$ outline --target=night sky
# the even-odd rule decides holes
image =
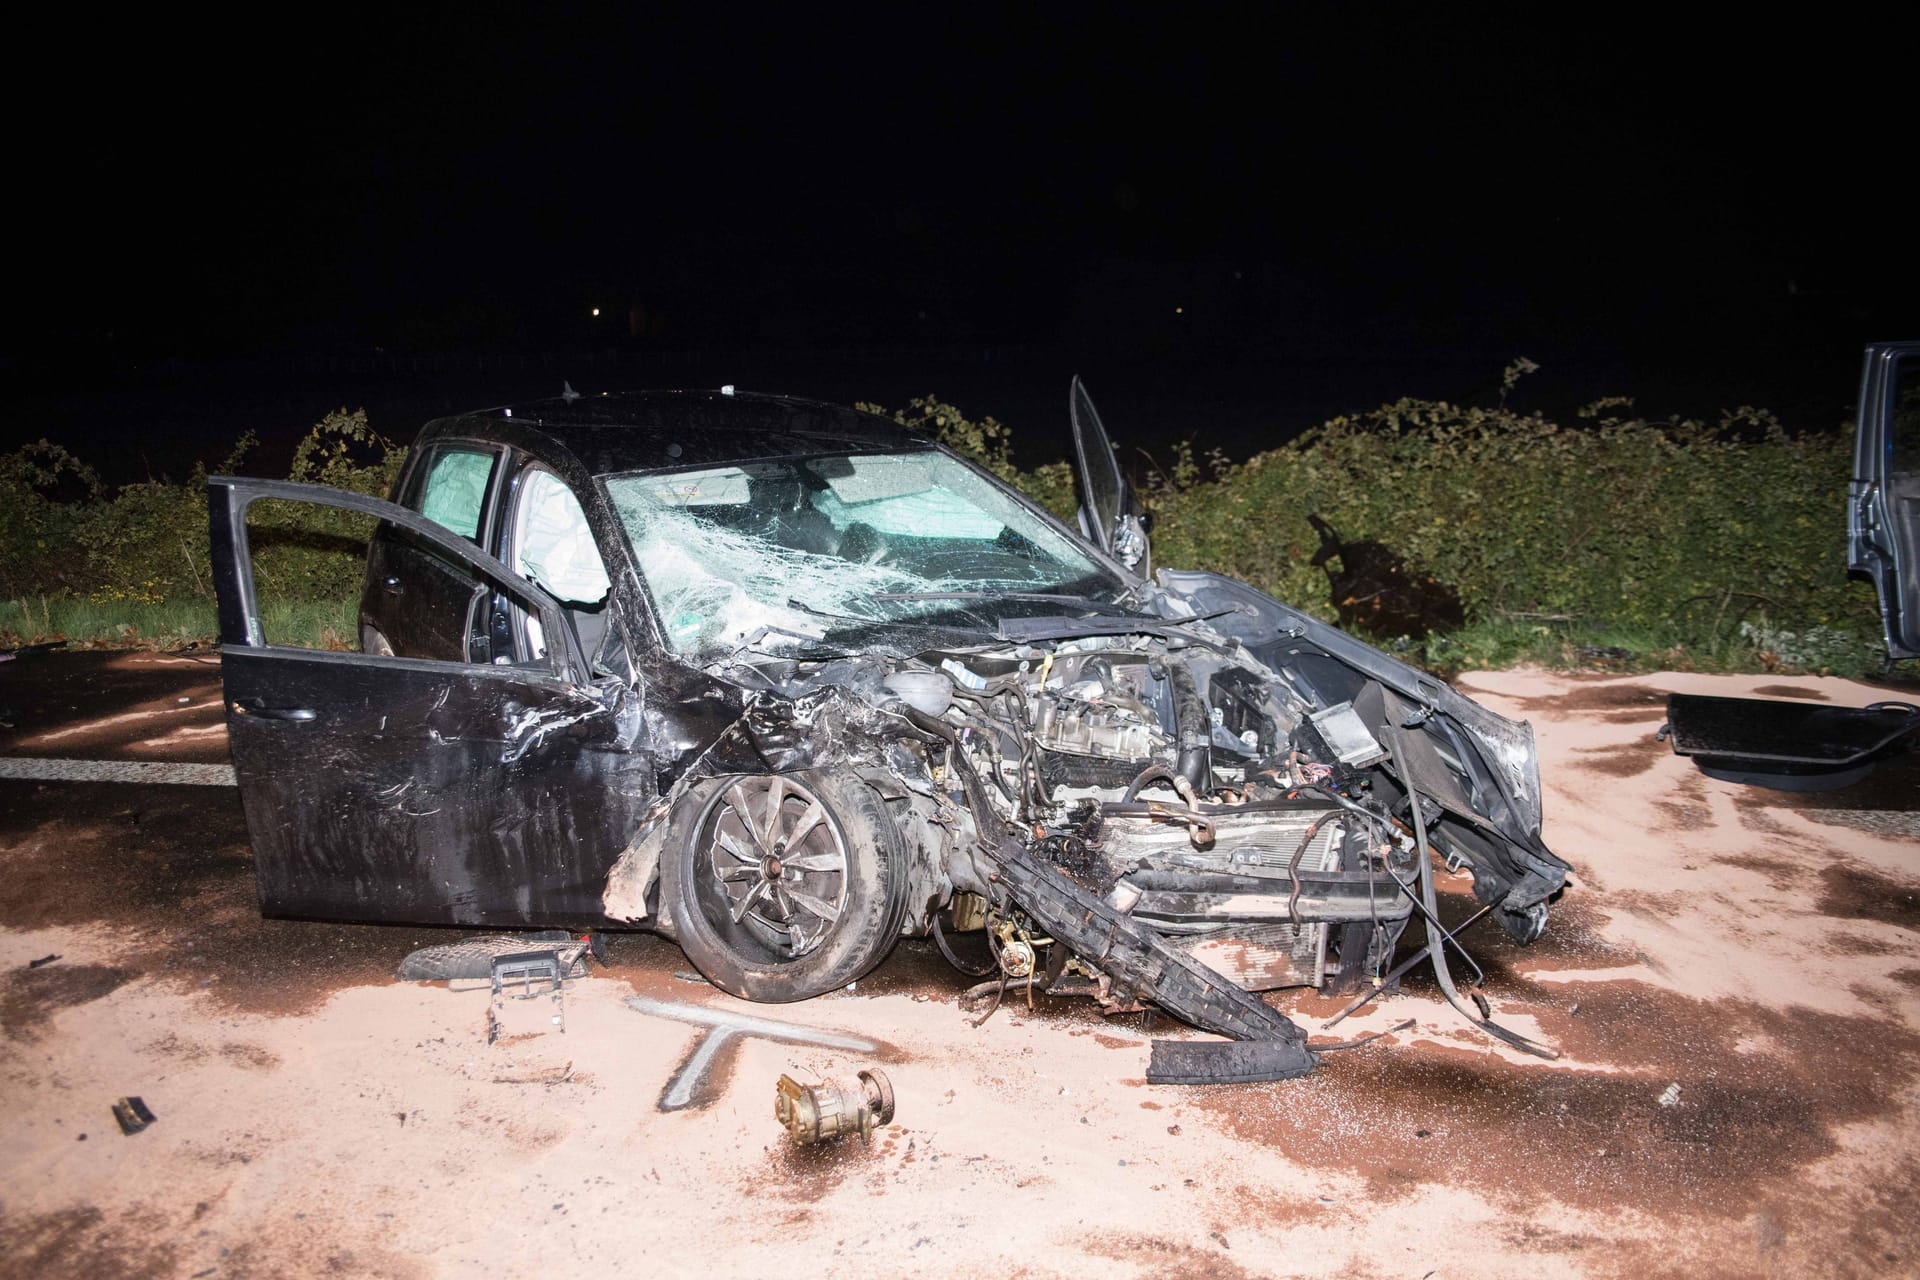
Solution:
[[[894,404],[926,391],[1014,423],[1027,450],[1054,450],[1070,374],[1085,374],[1116,433],[1151,445],[1186,436],[1243,456],[1327,416],[1408,394],[1484,400],[1517,355],[1541,362],[1520,403],[1560,412],[1599,394],[1632,394],[1654,415],[1770,404],[1800,427],[1829,429],[1849,410],[1862,342],[1920,335],[1911,197],[1900,193],[1914,154],[1914,76],[1893,11],[1711,27],[1660,10],[1395,6],[876,8],[626,6],[563,16],[468,5],[389,12],[318,8],[297,17],[173,10],[17,30],[9,77],[14,241],[0,368],[6,447],[46,434],[123,471],[179,474],[250,426],[279,449],[329,406],[360,403],[403,438],[427,415],[559,390],[719,384]]]

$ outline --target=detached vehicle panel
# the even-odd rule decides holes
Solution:
[[[1836,790],[1860,781],[1882,766],[1920,748],[1920,705],[1891,700],[1862,707],[1814,707],[1795,702],[1672,694],[1668,699],[1668,734],[1675,753],[1692,757],[1704,773],[1721,779],[1780,790]],[[1870,344],[1866,347],[1857,415],[1854,467],[1848,505],[1849,572],[1873,583],[1879,599],[1888,663],[1920,657],[1920,342]]]
[[[1872,581],[1880,599],[1889,660],[1920,657],[1920,342],[1873,344],[1866,349],[1858,412],[1854,474],[1850,486],[1849,531],[1849,570]]]
[[[1077,533],[951,451],[875,416],[786,398],[691,392],[564,398],[441,420],[423,429],[390,503],[306,486],[218,477],[209,482],[232,744],[267,912],[359,920],[654,928],[673,937],[717,986],[754,1000],[800,1000],[857,979],[903,935],[930,935],[959,966],[951,935],[982,933],[998,980],[1089,993],[1115,1009],[1148,1001],[1241,1043],[1158,1045],[1154,1079],[1276,1079],[1313,1067],[1302,1033],[1250,992],[1289,986],[1357,987],[1388,974],[1402,930],[1417,918],[1449,995],[1431,859],[1470,870],[1483,911],[1522,943],[1537,938],[1569,868],[1540,842],[1540,784],[1530,728],[1495,715],[1424,674],[1239,582],[1206,573],[1162,570],[1154,580],[1139,512],[1085,388],[1075,380],[1070,405],[1086,503]],[[262,637],[245,530],[246,508],[260,498],[305,500],[376,515],[357,655],[277,648]]]

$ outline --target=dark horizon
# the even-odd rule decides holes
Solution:
[[[34,120],[15,168],[31,197],[0,360],[8,449],[44,434],[118,471],[183,472],[249,426],[277,442],[339,404],[367,404],[380,428],[404,440],[425,415],[620,377],[619,387],[734,383],[823,398],[891,403],[925,392],[1013,424],[1025,449],[1063,429],[1066,379],[1084,374],[1122,437],[1157,447],[1187,436],[1241,458],[1322,419],[1401,396],[1487,398],[1513,358],[1539,361],[1515,402],[1560,413],[1600,395],[1632,395],[1646,414],[1704,417],[1756,403],[1809,430],[1836,427],[1852,401],[1860,345],[1919,332],[1899,180],[1904,72],[1869,16],[1727,30],[1661,15],[1322,8],[1205,10],[1061,6],[922,17],[660,8],[525,17],[448,7],[276,31],[160,17],[94,34],[48,28],[37,43],[87,56],[44,59],[14,84],[16,118]]]

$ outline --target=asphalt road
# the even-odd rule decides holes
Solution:
[[[260,918],[243,820],[227,763],[216,657],[92,652],[0,663],[0,1151],[0,1269],[18,1276],[531,1275],[578,1267],[704,1275],[826,1270],[847,1275],[1589,1275],[1912,1274],[1920,1254],[1916,1109],[1920,1078],[1920,854],[1912,768],[1840,797],[1795,799],[1714,784],[1651,742],[1666,687],[1734,689],[1703,677],[1476,676],[1476,696],[1537,723],[1548,785],[1549,839],[1578,869],[1545,940],[1524,950],[1489,932],[1471,938],[1501,1016],[1565,1051],[1550,1065],[1488,1046],[1417,978],[1337,1033],[1402,1028],[1287,1085],[1183,1089],[1145,1085],[1147,1018],[1103,1018],[1088,1001],[1014,1001],[980,1029],[954,1003],[969,982],[914,941],[849,991],[793,1007],[748,1007],[700,983],[671,943],[630,934],[566,996],[566,1030],[485,1043],[485,994],[393,981],[400,959],[457,931]],[[772,1083],[780,1073],[841,1079],[878,1062],[894,1077],[900,1114],[869,1146],[795,1150],[772,1119]],[[1843,681],[1771,680],[1771,693],[1871,701],[1875,692]],[[106,1107],[139,1093],[161,1118],[148,1132],[123,1137]],[[1280,1005],[1316,1031],[1338,1002],[1283,992]]]

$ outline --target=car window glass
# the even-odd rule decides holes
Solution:
[[[1920,357],[1909,355],[1899,359],[1894,367],[1891,390],[1891,415],[1889,423],[1888,460],[1890,477],[1911,482],[1920,475]]]
[[[473,540],[479,536],[486,493],[497,456],[490,452],[460,449],[443,449],[434,456],[413,505],[421,514],[457,534]]]
[[[862,522],[879,533],[910,535],[938,530],[943,537],[985,539],[997,538],[1004,524],[959,494],[934,484],[924,461],[909,456],[885,455],[848,460],[847,475],[825,477],[826,489],[816,494],[812,504],[838,530],[845,531]]]
[[[1112,593],[1120,585],[1069,538],[997,485],[945,453],[923,452],[759,462],[703,470],[614,476],[606,486],[674,651],[689,655],[734,648],[769,633],[817,637],[836,624],[900,621],[953,610],[955,593]]]
[[[580,501],[566,484],[549,471],[529,471],[520,484],[514,539],[515,547],[512,567],[523,576],[543,586],[558,599],[571,604],[596,604],[606,596],[610,583]]]

